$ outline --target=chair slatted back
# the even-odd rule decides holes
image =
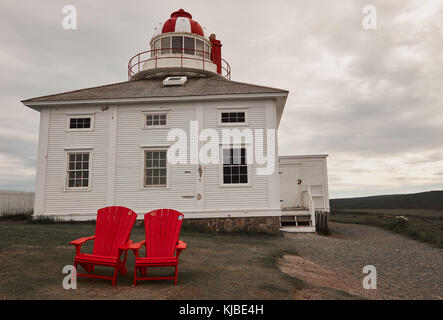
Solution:
[[[146,248],[146,257],[173,257],[175,252],[176,245],[177,245],[184,216],[182,213],[172,209],[159,209],[146,213],[144,216]]]
[[[112,206],[110,207],[106,207],[98,210],[96,224],[95,236],[93,254],[98,255],[116,257],[118,254],[118,247],[122,244],[129,240],[131,230],[137,217],[137,214],[128,208],[120,206]]]

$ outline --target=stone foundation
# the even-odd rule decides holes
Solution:
[[[184,219],[182,226],[186,229],[196,229],[202,231],[208,231],[216,233],[219,232],[254,232],[268,234],[278,234],[280,231],[280,216],[266,217],[239,217],[217,218],[204,218]]]

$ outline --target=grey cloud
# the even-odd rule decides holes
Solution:
[[[186,3],[185,8],[211,33],[216,33],[223,43],[222,56],[231,63],[233,80],[243,81],[288,89],[290,94],[279,130],[279,149],[281,154],[330,153],[329,170],[332,180],[331,194],[361,195],[383,191],[416,191],[418,187],[406,187],[401,190],[380,185],[379,189],[362,180],[361,187],[339,184],[341,178],[334,172],[345,162],[350,168],[361,158],[354,155],[388,158],[405,153],[436,153],[428,158],[417,157],[418,161],[436,162],[443,160],[443,127],[437,119],[443,120],[443,93],[440,88],[443,78],[440,67],[443,63],[442,20],[443,4],[440,4],[434,15],[424,20],[400,21],[401,14],[422,9],[414,1],[392,1],[374,0],[378,15],[378,30],[366,31],[361,28],[363,0],[311,1],[226,1],[214,11],[214,4],[202,1]],[[149,1],[111,2],[102,0],[92,1],[70,0],[78,9],[79,30],[66,32],[62,27],[62,3],[52,0],[30,2],[19,0],[0,2],[0,66],[3,71],[0,75],[0,110],[5,116],[0,119],[0,128],[8,128],[12,122],[17,124],[15,128],[24,132],[38,134],[38,117],[35,111],[23,107],[18,100],[26,98],[126,80],[126,64],[130,57],[140,51],[147,50],[154,26],[157,22],[165,20],[171,12],[183,6],[183,2],[171,1],[160,5]],[[24,166],[35,166],[36,141],[12,137],[0,139],[0,153],[23,159]],[[364,168],[346,173],[358,180]],[[443,184],[423,184],[422,188],[443,188]],[[336,153],[340,155],[340,164],[334,161]],[[5,173],[0,172],[0,180],[5,181]],[[32,185],[32,181],[25,182],[16,183]]]

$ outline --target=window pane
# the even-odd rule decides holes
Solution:
[[[68,177],[67,186],[69,188],[73,188],[88,187],[89,179],[89,153],[71,153],[67,156],[69,161],[68,166],[67,179]]]
[[[196,55],[202,57],[203,57],[204,43],[203,41],[199,40],[196,39]]]
[[[163,150],[152,150],[148,151],[145,151],[145,155],[146,159],[145,160],[146,166],[144,172],[145,176],[144,178],[145,182],[145,186],[166,186],[167,173],[166,162],[167,151]]]
[[[246,148],[233,148],[229,149],[223,149],[223,184],[248,184],[248,172],[246,162]]]
[[[183,44],[183,37],[179,37],[176,36],[172,37],[172,53],[180,53],[182,52]]]
[[[161,49],[161,54],[168,54],[172,51],[170,51],[171,46],[170,41],[171,38],[169,37],[165,37],[161,39],[161,45],[162,51]],[[167,49],[162,49],[165,48]]]
[[[146,114],[146,126],[166,126],[167,124],[167,113],[162,113],[158,114]]]
[[[184,48],[185,48],[184,52],[185,54],[194,55],[195,43],[195,39],[190,37],[184,37]]]
[[[224,112],[222,113],[221,114],[221,122],[224,123],[244,123],[245,121],[245,112]]]
[[[156,56],[160,54],[159,53],[158,49],[160,49],[160,40],[156,40],[154,43],[154,51],[155,49],[154,53]]]
[[[210,55],[209,46],[205,43],[204,48],[205,46],[204,52],[205,50],[205,59],[210,59]]]
[[[71,118],[69,128],[72,129],[76,129],[91,128],[91,118]]]

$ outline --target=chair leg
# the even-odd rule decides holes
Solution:
[[[178,269],[178,263],[175,267],[175,272],[174,285],[177,285],[177,281]]]
[[[127,271],[126,267],[124,263],[120,263],[118,266],[118,270],[121,275],[124,276],[126,275]]]
[[[135,266],[134,271],[134,278],[133,282],[134,288],[137,284],[137,266]]]
[[[115,270],[113,275],[112,286],[115,286],[117,275],[118,270],[118,266],[117,267],[116,265]]]

